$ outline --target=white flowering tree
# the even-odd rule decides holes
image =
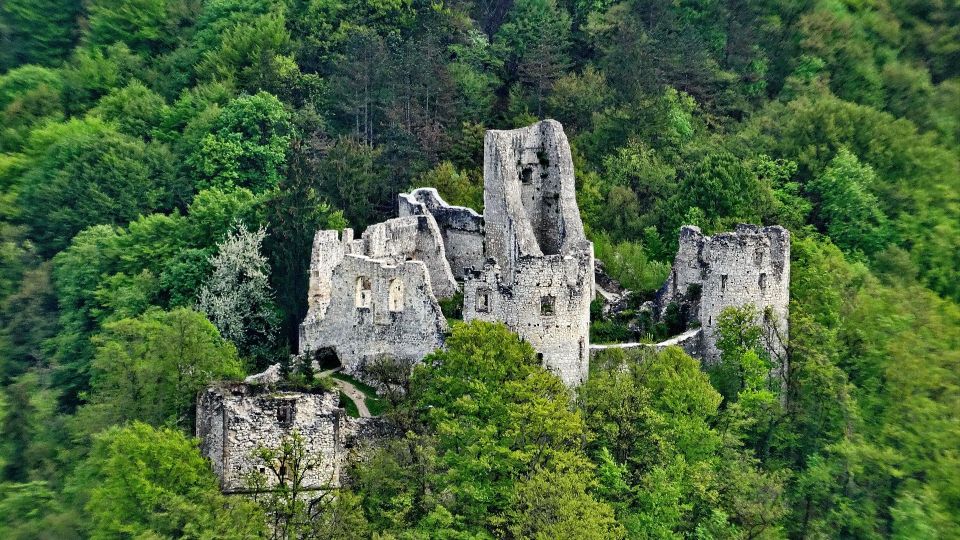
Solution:
[[[210,260],[213,271],[199,290],[197,304],[198,310],[204,313],[217,328],[222,336],[235,344],[242,355],[253,360],[258,368],[272,363],[277,347],[277,331],[279,315],[269,283],[269,264],[261,252],[261,246],[266,234],[265,228],[261,227],[255,231],[248,230],[241,222],[237,222],[229,234],[218,246],[218,251]]]

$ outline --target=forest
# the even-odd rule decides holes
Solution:
[[[960,4],[938,0],[3,0],[0,17],[0,537],[11,539],[301,538],[386,539],[859,538],[960,539]],[[652,295],[668,274],[681,224],[694,224],[710,235],[744,223],[785,226],[792,234],[789,368],[777,382],[747,317],[733,311],[723,322],[722,362],[708,371],[677,348],[658,353],[611,352],[593,359],[589,381],[574,392],[540,366],[532,349],[500,325],[457,323],[447,341],[383,405],[402,433],[358,466],[337,496],[306,507],[295,497],[224,497],[193,436],[196,393],[212,381],[242,378],[295,352],[297,328],[306,311],[310,248],[316,229],[362,228],[395,214],[396,193],[418,186],[436,186],[447,201],[482,209],[483,131],[524,126],[545,117],[562,122],[573,149],[579,206],[597,255],[612,276],[639,295]],[[596,321],[593,340],[615,339],[622,331],[615,321]]]

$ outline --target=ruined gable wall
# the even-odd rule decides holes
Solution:
[[[393,264],[398,264],[408,260],[422,261],[427,267],[434,294],[439,298],[446,298],[454,295],[459,289],[446,257],[442,236],[436,221],[430,214],[395,218],[370,226],[362,235],[366,256],[375,259],[380,259]]]
[[[539,354],[545,366],[556,374],[569,386],[577,386],[587,379],[589,365],[589,331],[593,276],[593,253],[592,249],[570,256],[522,257],[517,261],[513,282],[507,285],[498,266],[489,266],[482,272],[477,272],[464,283],[464,321],[477,319],[492,322],[502,322],[531,344]],[[480,308],[484,305],[488,306],[486,312]]]
[[[326,317],[310,325],[304,324],[301,329],[301,350],[317,350],[329,346],[336,351],[346,373],[361,375],[366,363],[383,354],[402,359],[417,361],[441,346],[448,326],[433,293],[426,266],[422,261],[408,261],[395,265],[362,256],[347,255],[333,273],[332,280],[335,285]],[[390,287],[394,280],[399,280],[402,288],[402,310],[390,310]],[[357,306],[358,282],[362,278],[369,281],[369,306]]]
[[[198,435],[203,442],[201,448],[203,455],[211,460],[215,472],[221,480],[221,489],[225,492],[242,492],[248,489],[248,475],[265,467],[260,459],[251,455],[259,446],[277,448],[284,437],[296,432],[303,436],[308,454],[320,458],[320,465],[306,475],[303,485],[306,489],[322,489],[339,486],[340,474],[344,459],[341,432],[344,416],[334,393],[314,394],[283,392],[257,392],[244,384],[222,387],[210,387],[202,393],[197,403]],[[281,422],[278,409],[282,407],[293,407],[290,423]],[[219,417],[223,419],[222,424],[206,423],[205,419]],[[271,473],[265,470],[269,485],[276,485]],[[217,452],[216,441],[222,441],[222,453]]]
[[[478,269],[482,267],[484,260],[483,250],[484,234],[483,217],[471,208],[448,205],[434,188],[420,188],[398,196],[398,210],[401,217],[415,215],[429,214],[433,216],[442,234],[446,257],[455,278],[462,279],[465,269]]]

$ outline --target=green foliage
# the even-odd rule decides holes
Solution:
[[[148,140],[156,137],[155,133],[162,125],[168,113],[166,104],[163,98],[136,80],[122,88],[112,91],[98,102],[97,106],[91,110],[91,114],[98,116],[109,122],[114,122],[121,133],[135,137]]]
[[[195,440],[189,439],[180,432],[169,428],[157,429],[136,421],[127,427],[113,427],[96,436],[89,456],[79,466],[70,489],[83,495],[77,502],[87,517],[86,532],[93,538],[113,538],[124,535],[134,535],[148,537],[175,536],[188,538],[215,537],[247,537],[265,535],[265,522],[258,508],[252,503],[242,498],[227,498],[219,493],[216,481],[206,461],[200,454]]]
[[[82,10],[82,4],[71,0],[7,0],[0,8],[0,26],[3,30],[2,47],[0,54],[0,70],[4,71],[25,64],[53,65],[67,56],[76,41],[79,31],[78,19]]]
[[[441,163],[434,168],[420,176],[415,182],[415,187],[431,187],[436,188],[441,197],[449,204],[471,208],[481,213],[483,209],[483,177],[476,171],[458,171],[449,160]]]
[[[874,172],[870,167],[861,165],[855,156],[842,148],[822,174],[810,183],[809,189],[819,200],[817,213],[828,234],[837,245],[846,250],[873,254],[884,247],[890,235],[888,221],[885,215],[879,207],[879,200],[867,190],[876,181]]]
[[[223,188],[242,187],[259,193],[276,187],[282,178],[289,138],[290,124],[289,114],[275,96],[261,91],[255,95],[236,98],[226,105],[211,122],[210,132],[201,139],[188,160],[202,177],[202,186]]]
[[[91,119],[51,125],[34,133],[26,151],[34,163],[14,181],[20,192],[18,202],[22,209],[21,220],[30,230],[42,253],[49,256],[66,247],[73,236],[87,226],[104,223],[123,224],[146,212],[170,208],[185,195],[177,188],[171,166],[172,157],[167,147],[156,143],[147,144],[119,133],[99,121]]]
[[[139,317],[117,320],[104,325],[104,331],[93,338],[96,351],[91,368],[91,389],[89,403],[80,411],[81,418],[89,418],[93,425],[107,426],[135,420],[157,426],[168,425],[190,428],[193,424],[193,402],[198,392],[213,381],[224,379],[239,379],[244,375],[235,347],[221,338],[215,327],[201,314],[182,307],[169,312],[151,311]]]
[[[610,349],[592,357],[592,378],[574,401],[525,346],[500,328],[455,325],[451,344],[410,380],[408,366],[382,359],[372,364],[383,397],[366,405],[396,421],[402,434],[356,470],[351,490],[316,501],[291,530],[301,537],[343,538],[606,537],[958,537],[957,326],[960,289],[960,23],[950,2],[672,2],[603,0],[486,2],[191,0],[5,0],[0,8],[0,538],[267,536],[262,510],[220,496],[192,444],[173,431],[109,425],[134,417],[189,430],[191,393],[219,369],[238,374],[237,358],[192,308],[214,272],[211,259],[237,219],[266,234],[258,257],[272,293],[263,312],[275,331],[249,333],[243,353],[269,363],[289,356],[306,309],[309,255],[315,230],[364,226],[395,214],[398,191],[431,184],[450,202],[482,209],[483,130],[520,126],[549,115],[563,122],[572,145],[579,207],[597,255],[639,304],[664,282],[683,223],[718,233],[741,221],[783,225],[792,232],[790,339],[785,358],[766,358],[757,346],[756,319],[740,311],[724,318],[722,361],[705,375],[679,351],[640,356]],[[647,340],[683,328],[682,304],[656,325],[629,309],[607,321],[593,316],[593,340]],[[174,318],[193,330],[204,373],[172,355]]]
[[[87,7],[89,15],[88,26],[83,39],[91,46],[109,45],[118,42],[126,43],[133,51],[148,53],[156,53],[171,46],[177,25],[180,21],[176,20],[175,14],[183,2],[179,0],[137,0],[131,1],[109,0],[91,0]]]
[[[618,528],[610,518],[610,509],[583,489],[592,484],[592,469],[580,450],[580,439],[585,435],[583,419],[572,407],[571,395],[558,378],[543,370],[531,347],[498,323],[456,323],[445,350],[436,352],[414,371],[409,396],[396,413],[398,419],[418,427],[402,444],[387,447],[371,460],[372,466],[357,470],[359,485],[375,527],[393,530],[408,522],[420,530],[476,536],[506,530],[525,537],[543,529],[558,532],[583,530],[569,512],[572,505],[583,511],[591,508],[589,526],[602,536],[617,535]],[[523,495],[550,478],[567,485],[581,483],[578,491],[556,490],[534,500]],[[525,500],[519,507],[511,501]]]

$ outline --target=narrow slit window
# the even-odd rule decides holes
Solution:
[[[766,291],[767,283],[767,276],[764,272],[759,275],[758,281],[758,285],[761,291]]]
[[[728,275],[721,275],[721,292],[725,291],[726,285],[727,285]]]

